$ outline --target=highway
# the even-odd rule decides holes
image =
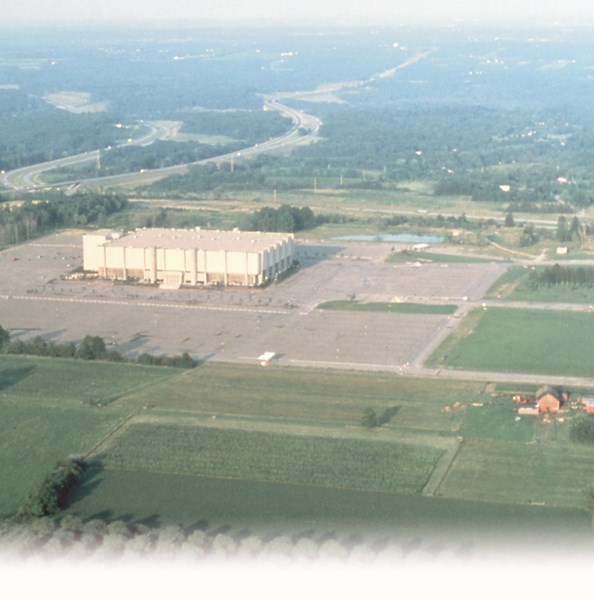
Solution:
[[[192,166],[211,163],[217,164],[251,158],[263,154],[287,151],[299,145],[310,143],[318,137],[321,121],[315,117],[285,105],[271,97],[264,100],[264,109],[279,112],[283,117],[291,119],[293,127],[283,135],[241,150],[213,157],[197,162],[156,169],[143,170],[139,172],[110,176],[66,181],[49,184],[43,181],[41,177],[44,173],[60,168],[78,166],[98,161],[102,153],[109,152],[111,148],[84,153],[21,168],[2,174],[0,181],[4,187],[17,191],[30,191],[48,188],[61,188],[75,186],[82,186],[86,188],[99,188],[125,186],[147,185],[171,175],[187,173]],[[149,130],[140,137],[130,138],[116,147],[139,146],[146,147],[158,140],[169,140],[175,136],[175,131],[169,126],[159,123],[140,121],[140,126]]]

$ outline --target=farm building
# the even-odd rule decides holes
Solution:
[[[536,392],[536,403],[540,413],[558,413],[563,403],[568,400],[568,394],[564,392],[560,392],[550,387],[543,387]]]
[[[195,229],[181,229],[143,228],[126,234],[105,230],[83,235],[84,270],[95,272],[101,277],[123,280],[131,278],[150,283],[160,283],[165,287],[178,288],[182,285],[215,285],[256,287],[263,285],[291,267],[295,259],[294,235],[286,233],[269,233],[233,231],[218,231]]]
[[[536,415],[544,413],[558,413],[562,405],[569,400],[569,393],[563,392],[551,387],[546,386],[539,389],[533,397],[518,395],[513,396],[514,402],[518,408],[518,415]]]

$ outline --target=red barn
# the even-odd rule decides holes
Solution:
[[[563,402],[567,400],[567,393],[563,393],[550,387],[545,387],[538,390],[536,394],[536,401],[540,413],[558,413],[563,403]]]

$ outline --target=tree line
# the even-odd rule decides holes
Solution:
[[[50,473],[46,475],[39,488],[29,493],[19,507],[15,516],[16,521],[25,521],[30,519],[54,515],[66,506],[68,495],[78,486],[89,466],[83,458],[74,456],[58,462]]]
[[[594,286],[594,267],[582,266],[574,267],[566,266],[562,266],[558,264],[546,267],[541,270],[531,270],[529,276],[529,285],[534,289],[557,286],[561,285],[573,287],[586,287],[590,288]]]
[[[126,358],[120,351],[107,349],[104,339],[99,336],[86,335],[77,346],[72,342],[60,343],[46,340],[39,335],[29,341],[18,339],[12,340],[9,332],[0,325],[0,353],[16,355],[25,355],[42,356],[88,360],[101,360],[115,362],[134,362],[145,365],[165,366],[189,369],[198,366],[199,362],[192,358],[186,351],[181,355],[170,356],[166,355],[155,355],[147,353],[142,353],[135,359]]]
[[[246,218],[241,229],[248,230],[266,232],[295,232],[308,229],[319,223],[310,207],[297,207],[284,204],[277,208],[265,207],[256,211]]]
[[[104,225],[108,216],[123,210],[128,206],[128,200],[123,196],[115,194],[93,193],[77,193],[69,196],[60,192],[54,192],[46,195],[44,200],[38,201],[28,200],[19,205],[6,203],[0,206],[0,245],[5,245],[23,242],[56,229],[64,227],[79,227],[89,225]]]

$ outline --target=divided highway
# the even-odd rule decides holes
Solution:
[[[236,160],[252,158],[260,154],[286,151],[296,146],[310,143],[317,138],[322,122],[315,117],[282,104],[275,99],[265,99],[264,109],[279,112],[283,117],[291,119],[293,124],[290,130],[281,136],[242,150],[191,163],[162,168],[111,176],[67,181],[49,184],[42,181],[41,176],[49,171],[65,167],[79,166],[97,161],[101,153],[109,150],[98,150],[25,167],[1,174],[0,181],[4,187],[17,191],[28,191],[49,188],[61,188],[79,185],[88,188],[147,185],[171,175],[187,173],[192,166],[210,163],[219,164]],[[142,126],[150,128],[148,132],[136,139],[129,139],[117,147],[138,146],[148,146],[157,140],[172,139],[174,132],[166,125],[150,122],[140,122]]]

